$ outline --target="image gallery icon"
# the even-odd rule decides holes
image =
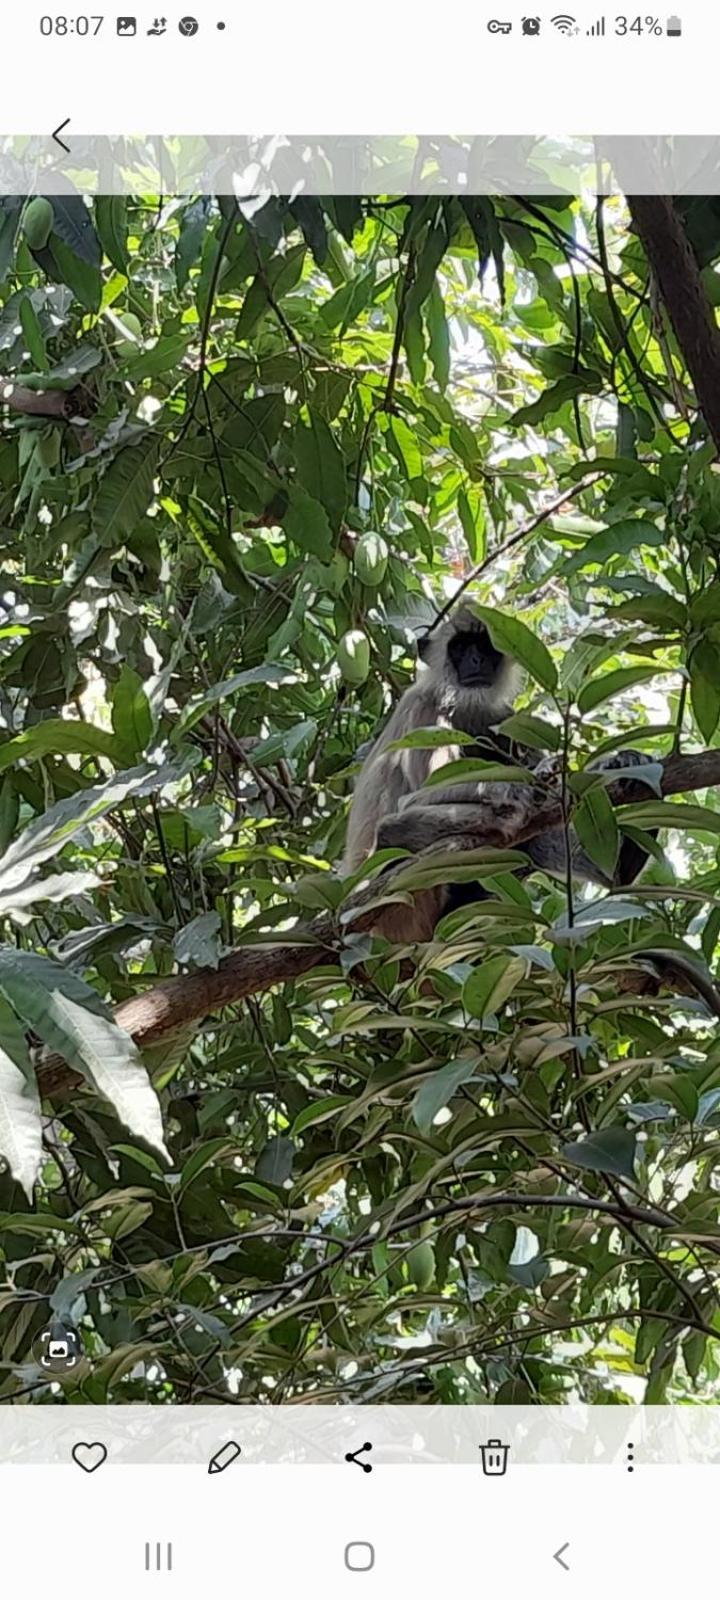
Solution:
[[[126,16],[117,16],[117,35],[120,37],[135,37],[137,33],[137,21],[136,17]]]

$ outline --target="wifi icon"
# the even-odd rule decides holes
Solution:
[[[576,18],[566,14],[560,14],[551,19],[553,26],[560,32],[567,35],[574,34],[577,30]]]

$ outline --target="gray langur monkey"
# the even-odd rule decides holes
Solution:
[[[473,808],[485,786],[475,781],[422,790],[427,776],[470,750],[452,741],[453,730],[469,734],[478,744],[476,755],[513,764],[512,744],[496,727],[511,715],[522,677],[516,661],[494,647],[486,627],[466,605],[418,646],[424,666],[415,684],[406,691],[365,760],[357,782],[350,811],[342,872],[354,872],[378,847],[399,846],[416,853],[473,831]],[[461,893],[441,886],[416,893],[413,906],[387,907],[378,928],[388,939],[415,943],[429,939],[440,916],[467,897],[469,887],[474,899],[482,898],[482,890],[464,885]],[[567,863],[564,830],[554,829],[522,844],[533,865],[553,874],[566,875]],[[390,747],[417,728],[448,728],[448,742],[439,747],[395,750]],[[628,839],[622,847],[615,883],[632,882],[646,859],[645,852]],[[611,882],[577,844],[572,849],[572,874],[581,881],[612,887]],[[650,759],[634,751],[622,751],[601,763],[603,770],[644,764]],[[503,798],[508,805],[527,798],[527,789],[509,783]],[[527,766],[539,766],[537,752],[521,752],[520,761]]]

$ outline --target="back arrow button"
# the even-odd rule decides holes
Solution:
[[[569,1542],[567,1542],[554,1553],[553,1558],[567,1573],[570,1569],[569,1566],[563,1559],[564,1554],[569,1550]]]
[[[52,138],[66,153],[70,154],[70,148],[59,136],[69,125],[71,119],[68,117],[53,131]]]

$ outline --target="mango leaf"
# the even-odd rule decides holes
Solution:
[[[200,257],[206,234],[211,207],[210,196],[202,196],[187,207],[183,215],[175,253],[175,272],[178,289],[182,290],[188,281],[191,270]]]
[[[112,722],[117,741],[131,761],[145,750],[152,737],[154,729],[154,720],[143,682],[138,673],[125,662],[113,692]]]
[[[485,523],[481,501],[477,492],[461,489],[458,495],[458,512],[467,544],[471,561],[475,564],[483,558],[485,550]]]
[[[423,785],[425,789],[459,783],[531,783],[534,781],[532,772],[520,767],[513,767],[502,763],[468,758],[459,758],[439,767],[429,774]]]
[[[435,378],[439,388],[444,392],[448,384],[450,373],[450,337],[442,292],[437,282],[434,282],[425,310],[425,315],[429,337],[429,355]],[[474,555],[472,559],[476,562],[480,556]]]
[[[26,346],[34,366],[42,373],[46,372],[49,364],[40,322],[32,301],[29,296],[23,296],[20,302],[20,319]]]
[[[544,751],[555,752],[559,749],[561,740],[561,731],[559,727],[529,713],[520,712],[504,720],[499,726],[499,731],[514,741],[530,748]]]
[[[323,506],[333,529],[337,531],[341,525],[347,502],[347,485],[344,459],[329,425],[319,413],[310,410],[310,426],[298,425],[295,432],[295,449],[298,477],[308,495]]]
[[[641,621],[654,628],[668,628],[674,632],[681,630],[687,626],[688,616],[686,607],[671,594],[663,592],[624,602],[612,611],[611,615],[622,620]]]
[[[128,379],[133,382],[139,382],[146,378],[160,375],[166,372],[172,372],[175,378],[188,350],[191,341],[188,333],[173,333],[157,340],[151,348],[140,353],[125,362],[125,372]]]
[[[77,258],[91,267],[100,269],[102,258],[100,244],[93,223],[92,213],[81,194],[57,194],[51,197],[54,216],[52,238],[61,240]]]
[[[391,742],[385,747],[387,751],[392,751],[404,749],[426,749],[442,748],[450,745],[472,745],[476,742],[472,735],[453,729],[432,727],[415,729],[402,738]]]
[[[217,969],[220,957],[220,951],[218,938],[221,927],[220,915],[214,910],[200,914],[177,933],[173,942],[175,956],[180,964],[204,968]]]
[[[99,238],[106,256],[121,274],[127,276],[128,264],[127,237],[128,233],[127,210],[127,197],[120,195],[100,195],[95,198],[94,207],[95,224]]]
[[[399,456],[405,467],[406,473],[409,480],[421,477],[423,472],[423,459],[417,443],[416,435],[400,417],[391,417],[390,422],[390,434],[395,443]]]
[[[295,1156],[295,1146],[293,1140],[286,1136],[279,1135],[270,1139],[260,1153],[255,1164],[255,1176],[264,1183],[281,1186],[290,1179]]]
[[[141,444],[127,446],[117,454],[104,474],[97,494],[93,511],[93,529],[104,545],[112,549],[125,542],[134,532],[152,503],[158,456],[158,445],[154,438]]]
[[[128,1129],[166,1156],[159,1102],[132,1037],[116,1024],[111,1011],[89,985],[48,958],[6,946],[0,948],[0,993],[28,1029],[32,1029],[50,1050],[58,1052],[98,1093],[107,1099]]]
[[[43,1159],[42,1134],[42,1113],[39,1093],[23,1030],[12,1008],[5,1001],[0,1001],[0,1155],[7,1161],[11,1174],[22,1187],[29,1200]]]
[[[333,551],[333,533],[325,507],[300,484],[294,483],[288,487],[288,505],[282,520],[287,535],[300,549],[315,555],[325,562],[330,561]]]
[[[562,567],[563,574],[569,574],[593,564],[604,566],[611,557],[621,554],[630,554],[642,546],[664,546],[667,538],[666,532],[645,519],[625,520],[608,526],[592,536],[582,548],[563,560]]]
[[[469,975],[463,986],[462,1003],[470,1015],[479,1018],[497,1013],[527,973],[527,963],[518,956],[498,955],[487,959]]]
[[[144,765],[118,775],[105,783],[84,789],[57,803],[23,830],[13,841],[0,859],[0,889],[3,894],[25,881],[43,862],[56,855],[79,831],[132,797],[139,798],[180,780],[188,769],[186,763],[157,767]],[[40,724],[37,730],[49,724]]]
[[[622,807],[620,814],[621,823],[636,824],[644,829],[669,828],[684,831],[706,831],[720,835],[720,813],[699,805],[654,800]]]
[[[101,755],[117,764],[122,761],[122,749],[117,742],[115,736],[106,731],[78,721],[52,718],[27,729],[0,746],[0,770],[11,767],[20,760],[32,761],[48,755],[62,754]]]
[[[552,693],[557,688],[557,670],[546,646],[518,618],[505,615],[489,607],[475,605],[473,609],[485,624],[495,648],[512,656],[535,680]]]
[[[633,686],[647,681],[658,675],[659,669],[656,664],[640,664],[632,667],[618,669],[585,683],[578,696],[578,707],[582,714],[590,712],[599,704]]]
[[[549,387],[534,403],[522,406],[509,419],[509,424],[514,427],[533,426],[554,414],[570,400],[582,394],[598,393],[601,387],[601,380],[598,374],[587,371],[577,374],[568,374]]]
[[[633,1183],[635,1178],[636,1134],[619,1125],[601,1129],[580,1140],[562,1146],[562,1157],[574,1165],[590,1171],[608,1173]]]
[[[709,744],[720,719],[720,651],[708,640],[703,640],[693,649],[689,664],[692,709],[702,736]]]
[[[587,853],[608,879],[612,880],[617,862],[619,850],[619,831],[613,807],[604,788],[598,787],[590,790],[583,796],[573,816],[574,828]]]
[[[414,1096],[411,1109],[411,1114],[416,1125],[423,1134],[428,1134],[437,1115],[445,1108],[461,1086],[472,1079],[477,1069],[477,1060],[474,1056],[470,1058],[462,1058],[439,1069],[426,1079]]]
[[[102,277],[100,268],[83,259],[59,237],[56,229],[49,240],[48,250],[60,280],[69,287],[76,298],[85,309],[95,314],[99,312],[102,301]]]

